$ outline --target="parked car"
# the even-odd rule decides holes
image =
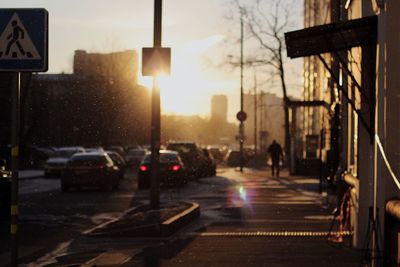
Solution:
[[[94,152],[104,152],[104,151],[103,147],[85,147],[85,152],[89,152],[87,153]]]
[[[30,151],[29,162],[30,167],[33,168],[43,169],[46,162],[51,156],[55,151],[54,149],[45,147],[32,147]]]
[[[229,166],[235,167],[240,166],[240,151],[234,150],[232,150],[228,152],[226,159],[226,164]]]
[[[119,153],[112,151],[104,151],[107,153],[114,163],[120,170],[119,175],[120,179],[123,179],[126,167],[126,163],[124,159]]]
[[[134,168],[138,167],[141,162],[144,158],[148,152],[146,149],[138,148],[133,148],[135,149],[130,149],[126,152],[125,159],[127,163],[130,167]]]
[[[109,146],[104,149],[108,151],[113,151],[118,153],[123,157],[125,156],[125,152],[124,147],[120,146]]]
[[[160,184],[168,186],[184,186],[187,182],[187,172],[184,164],[177,151],[160,150],[160,155],[160,174],[159,172]],[[139,167],[138,178],[138,189],[150,188],[150,164],[151,154],[147,154],[143,160]]]
[[[212,154],[205,148],[202,151],[207,161],[206,166],[207,166],[204,171],[206,176],[214,176],[216,173],[216,161]]]
[[[0,157],[0,179],[3,178],[7,178],[11,176],[11,173],[7,166],[7,163],[5,159],[1,159]]]
[[[209,147],[208,150],[209,152],[217,163],[222,163],[224,158],[223,153],[221,151],[218,147]]]
[[[118,188],[120,180],[120,169],[112,160],[108,154],[104,152],[92,152],[90,153],[78,153],[72,156],[68,161],[67,165],[62,174],[61,179],[61,189],[63,192],[67,191],[71,188],[74,187],[79,189],[85,187],[99,187],[106,190],[110,190]]]
[[[85,152],[84,148],[82,147],[64,147],[57,149],[46,162],[44,166],[45,175],[46,177],[55,176],[60,176],[68,161],[74,154],[79,153]]]
[[[205,176],[209,176],[216,173],[216,167],[214,163],[207,158],[194,142],[170,142],[167,147],[168,150],[173,150],[178,152],[188,170],[189,174],[194,178],[200,178]]]

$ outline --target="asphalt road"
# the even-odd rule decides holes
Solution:
[[[52,250],[61,244],[79,236],[81,232],[116,217],[127,208],[140,205],[143,198],[135,196],[136,186],[134,175],[128,173],[117,191],[105,192],[94,189],[64,193],[60,191],[60,180],[57,178],[39,178],[20,181],[19,186],[20,195],[19,200],[20,218],[19,223],[19,251],[22,262],[28,262],[41,256]],[[9,222],[0,222],[0,234],[1,238],[0,247],[0,267],[9,262],[9,250],[10,242],[9,227]]]
[[[201,217],[169,239],[111,238],[107,239],[79,239],[80,233],[116,217],[127,209],[148,202],[148,190],[136,191],[135,176],[129,174],[117,192],[92,191],[60,193],[58,179],[39,179],[24,181],[21,185],[21,201],[20,250],[23,262],[35,266],[83,265],[92,266],[95,259],[103,259],[111,266],[296,266],[359,266],[360,254],[349,247],[348,237],[344,244],[338,245],[327,241],[326,236],[331,221],[330,207],[326,207],[326,198],[318,194],[318,183],[316,179],[301,177],[290,177],[284,172],[281,178],[272,178],[266,170],[259,171],[246,169],[243,174],[231,168],[218,169],[217,176],[191,182],[183,188],[162,189],[161,201],[193,201],[199,203],[201,208]],[[0,264],[8,261],[8,242],[0,242]],[[0,224],[0,235],[7,236],[9,225]]]

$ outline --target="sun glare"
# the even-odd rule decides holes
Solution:
[[[215,94],[221,86],[221,81],[213,79],[207,73],[209,70],[202,68],[202,55],[206,52],[208,48],[219,42],[224,38],[218,35],[204,39],[192,41],[187,43],[181,47],[172,49],[171,76],[159,75],[158,82],[160,88],[162,112],[165,114],[192,115],[199,115],[203,116],[209,114],[209,104],[212,94]],[[151,89],[152,87],[152,77],[140,77],[141,84]]]

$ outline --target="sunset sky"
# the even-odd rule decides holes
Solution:
[[[239,72],[221,63],[226,61],[227,53],[239,53],[240,47],[234,47],[231,40],[240,34],[239,24],[228,20],[230,0],[163,0],[163,46],[172,48],[172,76],[161,81],[162,106],[163,112],[176,114],[209,116],[211,96],[215,94],[227,94],[229,103],[229,120],[234,121],[235,114],[239,108]],[[73,55],[75,50],[80,49],[90,52],[98,52],[103,53],[133,49],[140,52],[142,47],[152,46],[153,40],[153,0],[117,0],[113,1],[101,0],[17,0],[2,0],[2,8],[18,8],[41,7],[46,8],[49,12],[49,73],[72,72]],[[289,94],[293,96],[299,96],[301,87],[301,60],[288,64],[288,76]],[[303,1],[292,1],[297,28],[301,28],[302,23],[301,12]],[[245,70],[245,81],[244,88],[246,92],[253,88],[253,70]],[[259,89],[267,91],[281,95],[281,91],[277,84],[263,84]],[[150,85],[151,81],[145,78],[140,78],[140,83]],[[259,80],[265,79],[264,74],[260,73]],[[242,2],[252,2],[246,0]]]

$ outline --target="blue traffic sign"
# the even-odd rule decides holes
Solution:
[[[0,71],[26,71],[45,72],[48,68],[48,12],[44,9],[0,9]]]

